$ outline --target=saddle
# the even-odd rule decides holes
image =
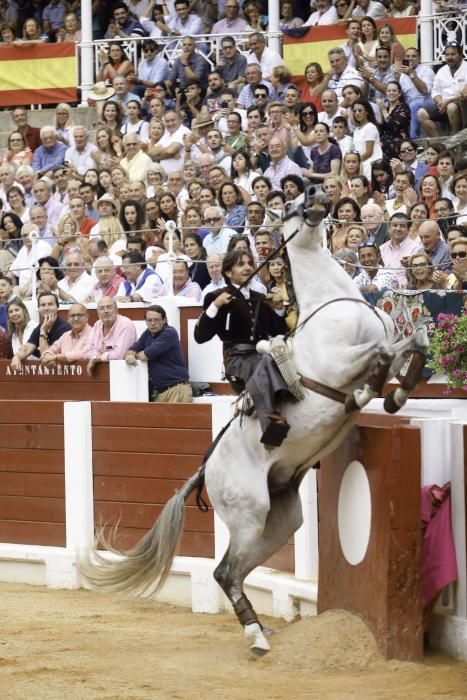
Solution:
[[[259,341],[256,347],[259,353],[269,353],[273,358],[277,366],[282,377],[287,385],[289,390],[296,400],[303,400],[305,396],[301,382],[301,378],[298,374],[293,361],[291,348],[283,336],[279,335],[272,338],[268,341]]]

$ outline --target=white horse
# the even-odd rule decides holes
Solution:
[[[94,552],[81,562],[81,573],[93,587],[148,595],[157,591],[167,577],[183,527],[185,501],[193,490],[202,488],[204,478],[212,506],[230,530],[230,544],[213,575],[231,602],[255,654],[265,654],[270,648],[265,632],[243,590],[245,577],[285,544],[303,522],[298,490],[302,479],[309,468],[337,447],[352,428],[356,411],[379,393],[387,376],[398,372],[411,353],[423,357],[427,347],[426,339],[417,336],[392,345],[392,323],[389,317],[366,304],[353,281],[321,246],[320,226],[327,209],[324,199],[313,191],[287,205],[284,226],[295,291],[300,312],[297,329],[293,338],[293,358],[299,374],[315,381],[314,390],[304,388],[304,400],[282,406],[282,413],[291,427],[286,439],[280,447],[270,450],[260,443],[260,426],[255,416],[235,418],[200,468],[169,501],[154,526],[134,548],[117,560],[110,560]],[[414,382],[412,376],[387,403],[389,410],[394,411],[404,402]],[[415,375],[422,368],[418,361]]]

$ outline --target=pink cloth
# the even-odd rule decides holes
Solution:
[[[136,342],[137,336],[135,327],[132,321],[126,317],[118,315],[114,324],[106,336],[103,335],[103,326],[102,321],[98,320],[93,327],[92,346],[89,357],[99,354],[102,360],[105,361],[116,359],[124,359],[127,352],[131,345]]]
[[[72,362],[89,358],[91,353],[93,328],[87,323],[85,327],[78,336],[74,336],[71,330],[64,333],[48,350],[54,354],[64,354],[68,362]]]
[[[421,496],[421,515],[423,531],[421,562],[422,603],[424,607],[433,600],[444,587],[457,579],[457,565],[451,523],[451,509],[450,482],[441,487],[435,485],[423,486]]]

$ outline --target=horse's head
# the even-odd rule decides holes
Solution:
[[[306,188],[304,193],[294,200],[285,204],[283,220],[285,222],[295,217],[299,217],[307,224],[312,227],[318,226],[330,211],[330,203],[328,197],[320,188],[311,185]]]

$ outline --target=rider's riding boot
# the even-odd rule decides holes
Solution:
[[[263,433],[260,442],[267,446],[276,447],[280,446],[290,430],[290,426],[283,417],[276,413],[266,413],[263,422],[262,420]]]

